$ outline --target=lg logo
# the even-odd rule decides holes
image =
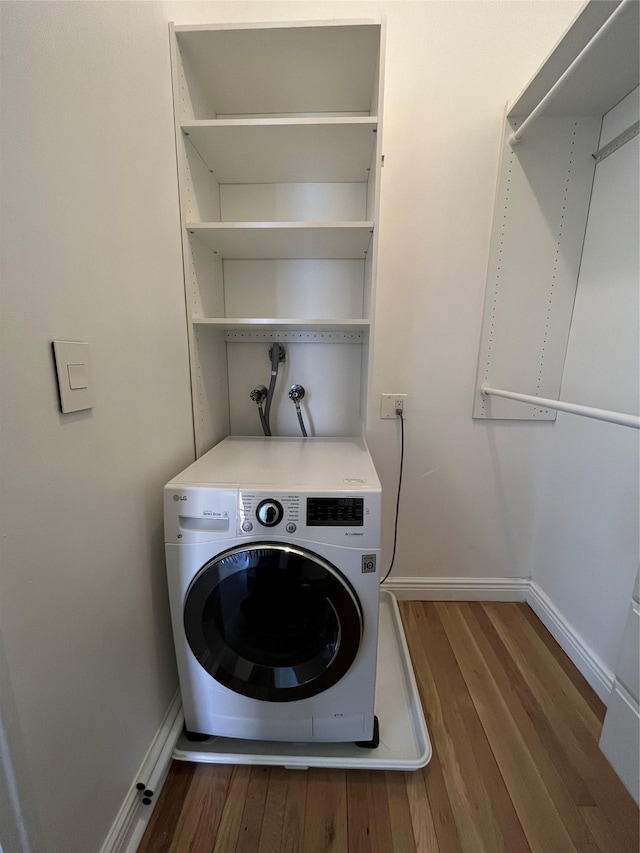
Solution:
[[[187,496],[183,495],[174,494],[173,496],[173,500],[176,501],[185,501],[187,500]]]

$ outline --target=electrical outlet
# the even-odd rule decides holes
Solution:
[[[383,393],[381,396],[381,402],[380,415],[381,419],[394,419],[398,417],[397,410],[401,410],[404,418],[404,407],[407,394],[397,393]]]

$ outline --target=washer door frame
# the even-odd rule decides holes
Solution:
[[[241,695],[261,701],[286,702],[310,698],[333,686],[349,671],[360,649],[364,629],[362,607],[350,582],[337,567],[313,551],[281,542],[263,541],[239,545],[220,553],[203,565],[188,587],[184,600],[183,617],[186,640],[198,663],[220,684]],[[278,615],[285,633],[286,626],[299,645],[286,646],[287,636],[278,637]],[[295,627],[282,608],[282,599],[296,607]],[[314,653],[306,657],[301,645],[307,644]],[[317,624],[305,631],[308,622]]]

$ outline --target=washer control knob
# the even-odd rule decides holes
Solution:
[[[268,499],[262,501],[258,506],[256,512],[257,519],[263,526],[270,527],[274,527],[282,520],[284,512],[281,504],[274,499]]]
[[[242,523],[242,529],[243,531],[248,533],[249,532],[253,529],[253,523],[247,520]]]
[[[291,522],[286,525],[286,531],[289,533],[293,533],[295,532],[297,528],[295,523]]]

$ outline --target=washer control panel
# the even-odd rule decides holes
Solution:
[[[291,537],[299,541],[320,542],[348,547],[379,548],[380,494],[359,492],[293,493],[276,490],[264,491],[239,489],[236,534],[242,538],[279,537]]]
[[[306,522],[309,527],[362,527],[364,523],[364,499],[360,497],[321,497],[308,497],[306,503]]]
[[[262,532],[266,532],[264,528],[280,531],[295,532],[300,522],[301,497],[296,494],[277,493],[277,495],[253,492],[240,491],[238,509],[238,533],[249,535],[258,535]]]

